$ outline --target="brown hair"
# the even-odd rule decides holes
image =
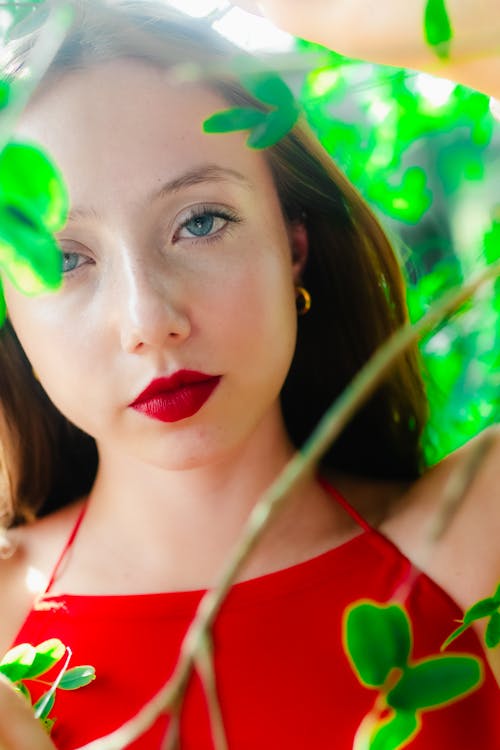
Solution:
[[[296,350],[281,396],[283,413],[290,436],[297,447],[302,444],[332,401],[342,392],[357,371],[392,332],[407,321],[404,284],[395,254],[373,213],[327,155],[302,121],[266,154],[286,218],[305,221],[309,237],[309,255],[302,281],[314,301],[309,314],[299,318]],[[91,488],[97,465],[95,441],[73,425],[54,407],[38,383],[8,320],[0,334],[0,457],[4,483],[4,509],[14,522],[68,503]],[[196,63],[204,70],[207,84],[221,92],[230,105],[263,106],[242,89],[231,70],[235,50],[202,22],[189,19],[154,2],[119,2],[110,10],[87,1],[75,4],[76,14],[72,28],[34,95],[38,97],[57,75],[120,57],[134,58],[156,66]],[[420,438],[428,411],[415,346],[400,358],[385,381],[324,457],[323,465],[366,476],[407,480],[417,477],[423,466]],[[11,44],[10,57],[3,67],[4,77],[13,80],[23,69],[35,34]]]

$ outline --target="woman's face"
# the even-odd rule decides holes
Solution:
[[[32,103],[15,135],[41,144],[60,167],[69,190],[71,214],[65,227],[56,235],[64,253],[65,278],[61,290],[29,299],[4,281],[9,316],[30,361],[49,397],[70,420],[97,439],[98,446],[119,450],[154,465],[177,468],[199,465],[226,455],[264,428],[275,430],[280,421],[278,398],[295,347],[296,321],[294,286],[305,260],[306,242],[301,226],[287,227],[264,156],[245,147],[245,134],[207,135],[200,126],[207,115],[229,106],[213,92],[194,85],[173,86],[159,70],[131,60],[119,60],[65,76]],[[221,379],[195,414],[164,422],[129,406],[152,381],[180,370],[198,371]]]

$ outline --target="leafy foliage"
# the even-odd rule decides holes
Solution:
[[[370,722],[362,722],[363,731],[357,740],[358,746],[371,750],[397,750],[405,746],[420,730],[422,712],[455,701],[478,687],[482,679],[482,662],[474,656],[455,655],[433,656],[411,663],[410,658],[412,638],[411,624],[407,613],[399,604],[381,604],[370,601],[358,601],[349,606],[344,613],[343,632],[344,650],[359,680],[365,685],[379,690],[377,717],[368,716]]]
[[[42,642],[36,646],[26,643],[19,644],[6,653],[0,663],[0,673],[12,682],[15,688],[32,706],[36,717],[40,719],[46,730],[50,732],[55,720],[48,717],[54,705],[56,697],[56,689],[67,690],[74,690],[87,685],[95,679],[95,669],[91,666],[85,665],[67,669],[71,653],[59,639],[54,638]],[[58,665],[68,651],[67,658],[57,677],[51,682],[38,679]],[[25,682],[49,686],[49,690],[45,692],[33,703],[30,687]]]

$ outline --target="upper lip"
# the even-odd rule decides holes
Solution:
[[[137,397],[132,403],[131,406],[148,400],[156,396],[179,388],[187,384],[203,382],[210,380],[217,376],[191,370],[179,370],[167,377],[162,377],[154,379]]]

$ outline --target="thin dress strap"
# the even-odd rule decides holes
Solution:
[[[77,517],[76,521],[66,542],[56,562],[47,585],[41,597],[47,594],[55,581],[61,565],[68,551],[72,545],[85,515],[86,510],[89,502],[85,502]]]
[[[339,491],[324,478],[318,475],[318,481],[321,485],[346,511],[365,531],[374,531],[373,527],[352,507]]]

